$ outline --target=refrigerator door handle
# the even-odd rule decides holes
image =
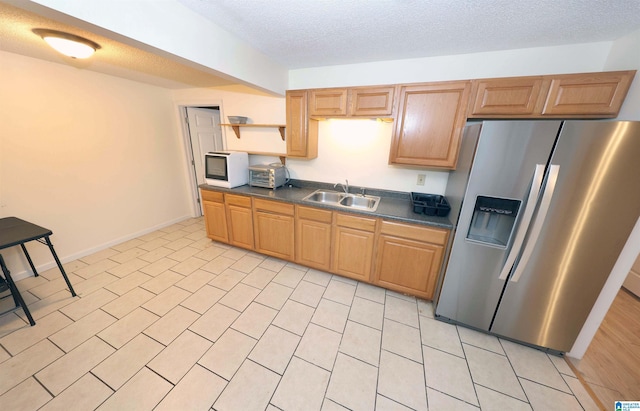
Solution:
[[[510,252],[498,278],[500,280],[506,280],[517,257],[520,253],[525,236],[533,215],[540,194],[545,168],[545,164],[536,164],[533,179],[529,193],[527,197],[525,209]]]
[[[549,209],[557,181],[560,167],[559,165],[551,165],[550,168],[547,182],[542,199],[538,215],[531,231],[531,234],[521,258],[511,279],[511,282],[517,282],[522,275],[533,252],[533,250],[537,242],[545,219]]]

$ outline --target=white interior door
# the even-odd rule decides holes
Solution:
[[[211,151],[223,150],[222,134],[220,126],[220,109],[187,107],[187,120],[191,142],[197,183],[202,185],[205,181],[204,158],[204,154]]]
[[[212,151],[219,151],[224,149],[221,126],[220,128],[220,112],[219,108],[208,108],[186,107],[186,118],[191,148],[193,171],[195,177],[198,200],[201,208],[202,204],[197,186],[205,183],[205,176],[204,157],[205,153]]]

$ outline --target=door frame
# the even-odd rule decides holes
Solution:
[[[215,107],[219,108],[221,121],[225,117],[222,100],[217,99],[205,100],[187,100],[175,102],[175,112],[178,117],[178,123],[182,137],[182,144],[184,155],[184,166],[186,182],[190,198],[191,216],[196,217],[202,216],[201,207],[199,203],[199,196],[196,177],[192,162],[194,160],[192,154],[191,139],[187,122],[186,108],[191,107],[200,108]],[[226,145],[227,137],[225,127],[221,127],[223,144],[226,150]]]

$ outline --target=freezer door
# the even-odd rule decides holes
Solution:
[[[548,161],[561,123],[557,121],[489,121],[483,123],[460,214],[446,272],[436,308],[436,315],[480,329],[488,330],[505,283],[505,279],[499,279],[520,221],[515,221],[514,231],[500,225],[508,222],[509,218],[505,212],[514,201],[521,210],[525,207],[535,170],[541,165],[543,170]]]
[[[537,211],[520,260],[506,288],[490,331],[494,333],[535,345],[563,352],[570,350],[595,302],[640,214],[640,122],[577,121],[565,123],[552,157],[540,207]]]

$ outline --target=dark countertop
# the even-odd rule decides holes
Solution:
[[[351,209],[311,202],[302,199],[318,189],[341,191],[334,188],[332,184],[299,180],[292,180],[284,186],[274,190],[246,185],[230,189],[203,184],[198,187],[202,189],[257,197],[288,202],[349,213],[378,217],[401,222],[452,229],[453,225],[447,217],[430,216],[414,213],[410,193],[366,188],[366,195],[373,195],[381,197],[377,210],[373,212]],[[360,187],[351,187],[350,193],[359,193]]]

